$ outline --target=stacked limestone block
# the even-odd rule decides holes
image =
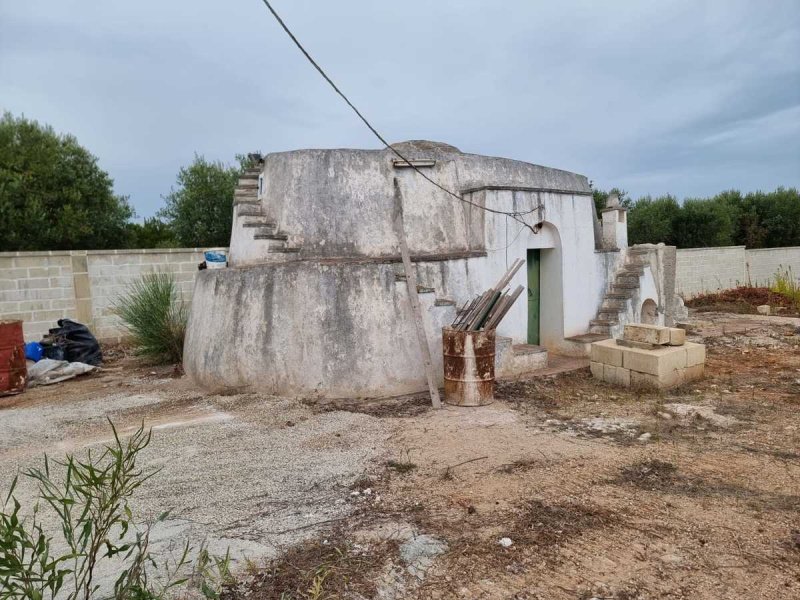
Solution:
[[[680,329],[640,324],[626,324],[622,339],[610,339],[593,343],[591,347],[591,371],[594,377],[610,383],[626,387],[640,387],[663,389],[674,387],[700,378],[704,375],[705,345],[685,341],[685,331]]]

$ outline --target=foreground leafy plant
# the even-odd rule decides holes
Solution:
[[[19,478],[13,481],[0,513],[0,600],[51,600],[57,597],[69,600],[93,600],[102,590],[95,579],[100,562],[116,559],[115,565],[119,570],[111,597],[117,600],[157,600],[165,597],[171,589],[190,583],[207,598],[218,598],[220,588],[230,580],[230,561],[227,555],[221,559],[209,554],[205,545],[201,544],[194,565],[190,557],[194,551],[187,540],[178,558],[157,564],[149,549],[151,523],[141,531],[136,528],[128,501],[135,491],[158,471],[145,471],[136,465],[137,457],[150,443],[152,433],[141,427],[123,443],[112,423],[114,442],[97,455],[89,452],[83,461],[70,454],[61,462],[45,458],[43,467],[25,470],[22,475],[33,480],[38,484],[38,499],[27,517],[22,517],[22,505],[14,495]],[[54,551],[53,536],[44,530],[40,516],[41,504],[50,508],[58,518],[61,536],[58,552]],[[163,521],[169,516],[165,511],[155,522]],[[184,575],[193,569],[192,578]],[[53,466],[60,467],[57,475]]]
[[[183,345],[188,315],[187,307],[181,296],[174,275],[170,273],[154,273],[145,275],[135,281],[114,305],[113,310],[122,320],[124,325],[132,335],[132,340],[139,354],[149,357],[156,361],[178,362],[182,361]]]

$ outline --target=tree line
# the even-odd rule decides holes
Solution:
[[[628,211],[628,244],[651,243],[663,243],[681,248],[710,247],[741,245],[753,248],[800,246],[800,194],[796,188],[779,188],[771,192],[752,192],[744,194],[737,190],[724,191],[710,198],[689,198],[680,203],[674,196],[668,195],[654,198],[647,196],[634,201],[624,191],[615,188],[609,192],[594,189],[593,194],[598,212],[604,208],[609,194],[616,194]]]
[[[136,215],[127,197],[113,193],[113,179],[98,166],[98,159],[78,143],[74,136],[57,134],[52,127],[5,112],[0,120],[0,251],[193,247],[224,246],[229,245],[232,222],[234,191],[241,172],[249,165],[246,156],[237,156],[235,165],[230,165],[196,156],[190,165],[179,170],[174,188],[163,197],[164,207],[153,217],[138,223],[133,221]]]
[[[51,127],[6,112],[0,119],[0,251],[193,247],[224,246],[229,245],[232,223],[234,190],[240,174],[249,165],[246,157],[238,155],[232,165],[195,156],[191,164],[178,170],[175,187],[163,198],[165,204],[155,217],[134,223],[135,213],[126,196],[114,194],[112,178],[99,167],[97,158],[78,143],[74,136],[57,134]],[[800,195],[795,188],[779,188],[772,192],[741,193],[732,189],[710,198],[691,198],[680,204],[674,196],[644,197],[634,201],[622,190],[594,190],[593,195],[598,211],[604,208],[609,193],[617,194],[628,211],[629,243],[665,243],[683,248],[712,246],[743,245],[751,248],[800,246]]]

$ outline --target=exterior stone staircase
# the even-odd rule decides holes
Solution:
[[[240,226],[248,231],[252,231],[252,238],[267,244],[267,252],[275,255],[276,262],[299,257],[301,247],[290,242],[290,236],[285,232],[279,230],[275,222],[268,217],[264,210],[263,202],[258,198],[258,184],[261,171],[260,166],[247,169],[240,177],[234,192],[234,227]]]
[[[640,288],[640,279],[644,273],[645,266],[649,263],[649,248],[633,246],[627,249],[625,260],[621,269],[616,272],[613,281],[607,290],[596,318],[590,321],[589,334],[596,334],[598,340],[617,336],[621,331],[631,310],[630,301],[638,296]]]

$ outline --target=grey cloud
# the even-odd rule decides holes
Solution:
[[[412,1],[404,2],[274,0],[277,9],[330,74],[390,140],[425,138],[447,141],[467,151],[500,155],[581,172],[603,187],[622,186],[635,196],[672,192],[680,197],[702,195],[733,187],[748,190],[800,183],[800,5],[794,1],[546,2]],[[231,162],[235,153],[256,149],[267,152],[303,147],[377,147],[377,142],[292,46],[258,0],[142,2],[53,1],[0,3],[0,108],[41,120],[73,134],[96,154],[115,179],[117,192],[130,195],[140,215],[152,215],[173,183],[177,169],[196,153]]]

